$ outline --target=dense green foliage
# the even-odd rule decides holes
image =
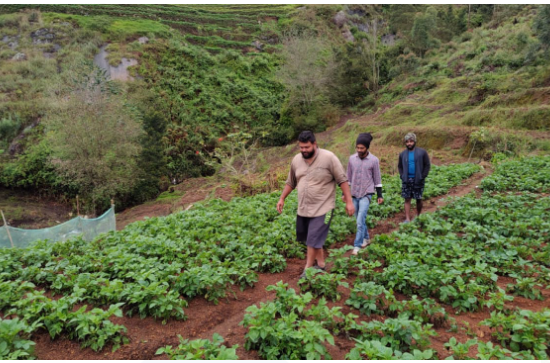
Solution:
[[[481,324],[491,327],[492,335],[505,347],[509,347],[512,352],[528,353],[538,359],[548,359],[547,349],[550,342],[550,310],[545,308],[540,311],[536,312],[518,309],[514,312],[507,313],[497,312],[492,312],[490,318],[483,321]]]
[[[245,348],[258,350],[259,356],[265,359],[302,359],[315,360],[331,358],[323,343],[327,342],[334,345],[334,338],[318,319],[322,316],[315,305],[306,308],[312,300],[311,292],[300,296],[286,284],[280,282],[276,285],[268,286],[267,291],[275,290],[277,295],[274,301],[267,303],[260,303],[260,307],[253,305],[246,309],[246,313],[241,324],[248,329]],[[311,315],[315,320],[311,321],[305,319]]]
[[[17,318],[13,319],[0,319],[0,359],[5,360],[14,360],[33,359],[33,350],[35,343],[27,339],[31,335],[33,328],[28,326],[25,322]]]
[[[165,354],[169,356],[171,360],[236,360],[240,358],[236,355],[237,344],[229,348],[223,345],[224,340],[218,333],[213,333],[212,341],[205,339],[198,339],[190,341],[179,336],[180,344],[175,349],[170,346],[162,347],[157,350],[156,355]]]
[[[528,157],[515,160],[505,161],[498,164],[494,173],[482,181],[481,187],[487,191],[498,191],[515,190],[529,192],[540,192],[544,193],[550,191],[550,186],[548,182],[550,179],[550,156],[542,156],[540,157]]]
[[[541,5],[533,24],[534,29],[537,34],[537,36],[545,50],[548,51],[550,44],[550,5]]]
[[[436,297],[442,302],[450,304],[458,311],[474,311],[483,308],[486,293],[496,290],[497,273],[518,278],[533,277],[540,283],[545,283],[546,275],[537,271],[547,271],[547,264],[543,258],[548,252],[542,243],[543,235],[547,233],[548,223],[544,221],[547,213],[549,198],[538,198],[534,195],[526,194],[521,196],[503,195],[496,196],[484,195],[480,198],[469,196],[460,199],[434,215],[421,215],[412,226],[402,227],[400,231],[389,237],[379,237],[378,243],[368,248],[370,256],[384,259],[386,264],[383,273],[370,277],[370,280],[406,294],[418,294],[425,297],[432,296]],[[529,255],[534,255],[533,261],[525,260]],[[460,231],[461,237],[456,236]]]

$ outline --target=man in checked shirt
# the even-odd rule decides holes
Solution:
[[[357,231],[352,254],[357,255],[360,249],[370,245],[370,239],[366,223],[366,219],[372,197],[376,191],[378,204],[383,203],[381,176],[379,162],[378,158],[368,151],[372,137],[370,133],[361,133],[358,137],[356,143],[356,154],[350,156],[347,169],[347,174],[351,189],[352,200],[355,208],[355,216],[357,220]]]

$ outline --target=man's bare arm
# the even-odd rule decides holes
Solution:
[[[286,198],[293,190],[293,189],[290,185],[286,184],[285,185],[285,186],[279,201],[277,204],[277,211],[280,213],[282,213],[284,205],[284,202]]]
[[[355,208],[353,204],[350,188],[348,182],[344,182],[339,185],[342,190],[346,205],[346,211],[349,216],[352,216],[355,212]]]

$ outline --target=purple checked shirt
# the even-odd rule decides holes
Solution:
[[[352,197],[361,198],[369,194],[375,194],[375,187],[382,187],[381,178],[380,167],[378,158],[370,153],[363,159],[360,158],[357,153],[351,156],[350,156],[347,168],[347,174],[351,189]]]

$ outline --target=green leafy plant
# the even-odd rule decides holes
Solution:
[[[34,359],[34,347],[35,343],[29,340],[31,333],[37,326],[28,326],[25,322],[17,318],[11,319],[0,319],[0,359],[5,360],[30,359]]]
[[[310,292],[303,296],[297,295],[293,289],[288,289],[288,285],[281,282],[276,285],[268,287],[268,290],[275,290],[277,295],[275,301],[264,304],[260,302],[260,307],[254,305],[247,308],[245,316],[241,324],[249,329],[246,335],[245,349],[256,349],[261,357],[267,359],[316,359],[331,358],[323,343],[327,342],[334,345],[334,339],[328,330],[324,328],[322,323],[315,321],[302,320],[305,306],[312,298]]]
[[[387,291],[384,287],[373,282],[361,283],[354,285],[349,298],[345,303],[357,309],[362,313],[367,315],[383,313],[386,307],[386,303],[385,298]]]
[[[72,318],[67,323],[67,329],[71,338],[75,338],[82,342],[81,347],[89,347],[95,351],[102,350],[105,345],[109,343],[113,344],[113,351],[117,350],[121,344],[125,344],[129,342],[128,338],[122,334],[127,331],[124,326],[114,324],[108,319],[112,316],[122,317],[122,312],[119,307],[124,304],[120,303],[111,306],[105,311],[97,307],[86,313],[86,306],[84,306],[77,311],[71,314]]]
[[[452,360],[461,360],[472,359],[468,357],[468,355],[471,347],[478,343],[477,339],[471,339],[462,344],[458,342],[455,337],[451,337],[449,341],[443,346],[453,354],[445,359]]]
[[[341,311],[343,307],[337,307],[329,308],[327,305],[326,299],[323,297],[319,299],[318,304],[309,306],[311,307],[304,311],[304,317],[311,317],[316,321],[321,323],[323,327],[329,330],[335,335],[345,334],[346,337],[355,336],[359,333],[360,329],[359,325],[356,322],[357,315],[351,313],[344,315]]]
[[[406,316],[400,316],[394,319],[389,318],[383,322],[373,321],[361,324],[362,331],[360,340],[379,340],[383,346],[388,346],[395,350],[404,352],[416,349],[423,350],[429,346],[430,342],[429,338],[437,333],[432,329],[430,324],[424,325],[417,321],[411,320]]]
[[[348,283],[342,280],[346,276],[329,273],[325,273],[324,271],[312,268],[306,269],[306,276],[298,281],[298,285],[302,292],[310,292],[316,296],[323,296],[334,301],[341,299],[341,295],[337,290],[339,286],[349,287]]]
[[[506,290],[506,291],[516,295],[525,297],[529,299],[538,300],[543,300],[542,294],[540,290],[535,287],[539,286],[540,288],[541,285],[537,283],[534,278],[528,277],[523,278],[515,275],[516,279],[516,284],[508,284]]]
[[[499,340],[504,347],[509,347],[512,352],[519,353],[528,353],[533,355],[539,359],[548,359],[546,349],[550,340],[550,310],[546,309],[536,312],[518,309],[515,313],[507,314],[500,312],[492,312],[490,318],[483,321],[479,324],[488,326],[493,330],[492,334]]]
[[[507,295],[505,291],[499,287],[497,292],[493,292],[489,293],[489,299],[485,301],[486,306],[490,309],[493,309],[497,311],[505,311],[505,306],[506,302],[509,302],[514,300],[513,296],[511,296]]]
[[[198,339],[190,341],[181,337],[181,335],[178,336],[180,343],[176,348],[172,348],[172,346],[163,347],[158,349],[155,354],[158,355],[164,354],[168,355],[171,360],[238,360],[239,358],[236,353],[237,345],[233,345],[230,349],[224,345],[223,346],[224,340],[218,333],[213,333],[212,340],[204,339]]]
[[[504,360],[510,359],[508,355],[512,353],[509,350],[493,344],[492,342],[478,342],[478,352],[477,357],[482,360],[489,360],[493,359]]]

